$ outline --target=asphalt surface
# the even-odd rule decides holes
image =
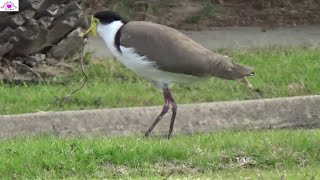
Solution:
[[[283,27],[269,30],[263,32],[262,27],[240,27],[218,28],[208,31],[188,31],[182,32],[205,47],[211,50],[222,48],[247,48],[256,47],[279,46],[318,46],[320,43],[320,25],[314,25],[310,26]],[[110,57],[110,53],[108,51],[106,46],[103,41],[99,38],[90,38],[86,47],[86,51],[93,52],[94,57],[101,58]]]

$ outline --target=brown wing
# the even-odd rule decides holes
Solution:
[[[230,69],[233,63],[222,56],[214,53],[201,46],[185,35],[174,29],[163,25],[141,21],[133,21],[126,24],[121,30],[121,37],[120,42],[122,46],[135,48],[136,52],[140,55],[146,56],[152,61],[156,62],[159,69],[170,72],[187,74],[189,75],[200,76],[213,75],[212,71],[219,71],[219,68]]]

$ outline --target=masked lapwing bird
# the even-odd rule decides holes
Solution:
[[[231,58],[213,52],[200,45],[182,33],[172,28],[162,25],[154,23],[142,21],[126,21],[116,13],[111,11],[102,11],[94,14],[91,19],[91,26],[85,34],[99,35],[105,42],[112,54],[125,66],[135,72],[154,82],[157,87],[162,89],[165,103],[161,112],[146,132],[145,135],[148,136],[156,125],[168,111],[171,104],[172,114],[168,137],[171,136],[177,112],[177,105],[169,89],[169,83],[191,83],[200,79],[211,77],[218,77],[224,79],[241,81],[250,86],[252,85],[244,78],[247,76],[253,76],[254,72],[251,68],[239,65],[232,61]]]

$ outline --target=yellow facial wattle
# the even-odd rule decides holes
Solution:
[[[92,34],[94,36],[98,35],[97,34],[97,24],[101,21],[93,16],[91,18],[91,23],[90,28],[82,35],[84,36],[88,34]]]

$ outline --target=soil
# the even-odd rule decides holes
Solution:
[[[226,0],[223,6],[225,12],[222,16],[218,16],[215,20],[207,24],[217,26],[232,26],[236,25],[241,26],[264,26],[268,27],[281,26],[286,26],[307,25],[320,23],[320,1],[314,0],[305,1],[297,0],[267,0],[269,1],[261,0]]]
[[[72,72],[75,65],[78,64],[79,58],[75,59],[71,62],[72,61],[57,60],[49,58],[40,61],[36,64],[31,65],[28,61],[27,62],[28,58],[16,57],[14,60],[0,57],[0,81],[11,84],[20,84],[29,83],[36,84],[44,82],[44,80],[55,77],[59,77],[64,76]]]
[[[93,7],[93,9],[99,10],[107,8],[114,10],[125,16],[129,19],[151,21],[171,26],[172,27],[185,30],[207,30],[213,27],[240,26],[260,26],[267,29],[282,26],[292,26],[301,25],[320,24],[320,0],[254,0],[181,0],[161,1],[157,0],[143,1],[139,1],[127,0],[127,2],[110,0],[97,7]]]

